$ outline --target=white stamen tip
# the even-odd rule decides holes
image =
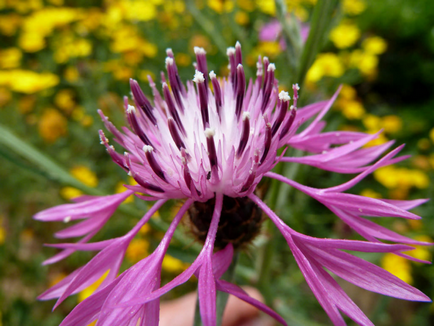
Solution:
[[[130,105],[128,105],[127,112],[127,113],[131,114],[129,113],[135,113],[135,111],[136,111],[134,106]]]
[[[226,51],[227,56],[230,56],[235,54],[235,49],[234,47],[230,47],[228,48],[227,49],[227,53]]]
[[[70,216],[68,216],[64,218],[63,221],[65,223],[66,223],[70,222],[72,217]]]
[[[249,119],[250,121],[250,113],[246,111],[244,112],[243,112],[242,116],[242,120],[245,121],[245,119]]]
[[[300,90],[300,88],[297,82],[294,86],[294,87],[296,90]]]
[[[206,128],[204,132],[205,136],[208,138],[213,137],[215,134],[215,129],[211,128]]]
[[[197,70],[196,70],[193,80],[196,83],[204,82],[205,81],[203,73]]]
[[[291,99],[288,93],[289,92],[281,91],[279,94],[279,99],[283,101],[287,102]]]
[[[290,110],[295,110],[296,109],[292,104],[290,107]]]
[[[169,57],[166,57],[165,61],[166,67],[170,65],[173,65],[174,61],[173,58]]]
[[[274,63],[270,63],[267,68],[267,71],[275,71],[276,68]]]
[[[194,53],[197,54],[206,54],[206,52],[203,48],[199,47],[194,47]]]
[[[241,48],[241,45],[239,41],[237,41],[235,47],[237,48]]]
[[[238,64],[237,66],[237,70],[239,70],[243,69],[243,65],[242,64]]]
[[[214,71],[211,71],[209,74],[209,76],[211,79],[216,78],[216,73],[215,75]]]
[[[148,145],[144,145],[143,147],[143,151],[146,153],[151,152],[154,150],[152,146]]]
[[[171,55],[173,55],[173,52],[171,48],[167,48],[166,50],[166,54],[170,56]]]

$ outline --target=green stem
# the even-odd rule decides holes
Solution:
[[[222,319],[225,308],[228,300],[229,294],[224,292],[217,291],[216,298],[216,325],[219,326],[222,324]],[[233,282],[235,277],[235,271],[237,264],[239,256],[239,252],[235,252],[230,266],[223,276],[220,278],[229,282]],[[201,320],[199,302],[199,296],[196,301],[196,305],[194,321],[194,326],[201,326],[203,325]]]
[[[300,87],[303,85],[307,71],[313,63],[317,54],[321,49],[324,44],[326,35],[327,35],[332,21],[333,12],[337,7],[339,3],[339,0],[318,0],[313,12],[309,34],[302,53],[298,67],[296,79]]]

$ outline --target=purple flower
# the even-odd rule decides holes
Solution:
[[[406,158],[397,156],[402,146],[379,158],[393,143],[367,148],[361,147],[377,136],[358,132],[321,132],[326,123],[322,120],[336,98],[337,92],[331,99],[297,109],[298,85],[293,85],[293,102],[287,92],[278,92],[278,83],[274,76],[275,66],[266,59],[259,58],[257,76],[247,84],[242,63],[241,47],[238,42],[235,48],[228,48],[230,74],[227,79],[218,79],[213,71],[208,74],[205,51],[195,47],[197,62],[193,81],[188,81],[186,87],[181,83],[172,51],[167,49],[166,65],[170,87],[165,81],[162,86],[164,101],[151,78],[150,83],[154,97],[153,106],[135,80],[130,80],[134,106],[125,98],[125,112],[130,128],[119,130],[100,112],[106,127],[125,150],[124,154],[117,153],[101,130],[101,141],[114,161],[137,181],[137,185],[129,187],[123,194],[101,197],[82,196],[73,204],[66,204],[37,213],[34,218],[44,221],[82,221],[57,233],[58,238],[84,237],[77,242],[51,245],[64,250],[44,263],[54,263],[77,251],[99,251],[93,259],[40,296],[42,300],[57,298],[56,307],[67,297],[84,289],[109,271],[108,275],[95,293],[79,304],[60,325],[86,325],[97,319],[97,325],[159,325],[159,298],[194,275],[198,277],[199,306],[204,326],[216,325],[216,291],[228,292],[254,305],[285,325],[285,321],[268,307],[250,297],[239,287],[220,278],[230,265],[234,250],[252,239],[259,231],[263,212],[274,222],[285,238],[312,291],[335,325],[345,325],[342,312],[361,325],[373,325],[325,269],[367,290],[407,300],[430,301],[427,296],[386,271],[343,250],[393,253],[410,258],[401,252],[412,248],[408,244],[430,245],[400,235],[373,222],[365,217],[396,217],[410,219],[421,218],[408,211],[426,200],[397,201],[368,198],[345,192],[377,168],[394,163]],[[285,224],[254,192],[263,177],[273,178],[288,184],[321,202],[367,241],[319,239],[300,234]],[[183,203],[158,247],[153,253],[119,275],[120,266],[129,243],[148,220],[168,199],[183,199]],[[164,286],[160,285],[161,264],[175,230],[184,215],[189,215],[193,231],[204,244],[197,258],[187,269]],[[108,220],[118,206],[131,194],[155,203],[131,231],[121,237],[99,242],[88,242]],[[332,188],[318,189],[305,186],[270,171],[279,161],[304,164],[339,173],[360,173],[350,181]],[[279,149],[288,146],[310,153],[302,157],[288,157],[277,154]],[[381,240],[398,243],[385,244]]]

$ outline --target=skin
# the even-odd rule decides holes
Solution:
[[[269,318],[259,314],[259,310],[245,302],[231,295],[230,296],[223,317],[223,321],[222,326],[270,326],[274,325],[273,320]],[[193,323],[197,293],[190,293],[178,299],[165,302],[162,302],[160,310],[160,326],[191,326]],[[263,297],[257,289],[250,287],[244,287],[243,289],[252,297],[262,302],[263,302]]]

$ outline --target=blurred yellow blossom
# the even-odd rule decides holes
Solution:
[[[378,169],[373,173],[375,179],[389,189],[393,189],[399,187],[406,189],[413,187],[421,189],[426,189],[429,185],[429,177],[423,171],[412,169],[403,168],[399,168],[394,166],[386,166]]]
[[[0,245],[4,244],[5,242],[6,236],[6,232],[3,226],[0,223]]]
[[[432,142],[434,143],[434,128],[432,128],[429,133],[429,136]]]
[[[185,53],[176,53],[175,56],[176,64],[179,66],[189,66],[191,63],[191,59],[190,55],[189,55]]]
[[[75,106],[76,104],[74,98],[74,92],[70,89],[63,89],[59,91],[58,91],[54,98],[54,102],[58,108],[68,112],[72,110]]]
[[[237,24],[241,25],[245,25],[249,23],[249,15],[245,12],[241,11],[237,11],[237,13],[235,15],[235,20]]]
[[[248,12],[252,12],[255,8],[255,5],[254,0],[237,0],[237,5],[239,8]]]
[[[385,132],[388,133],[395,133],[401,130],[402,128],[402,119],[399,117],[395,115],[387,115],[389,116],[385,116],[380,120],[382,120],[381,125]]]
[[[151,229],[151,227],[149,223],[147,223],[141,227],[139,231],[139,234],[144,235],[148,233],[149,233],[149,232]]]
[[[330,39],[334,44],[337,48],[341,49],[349,47],[355,44],[360,37],[361,34],[359,28],[353,23],[348,21],[344,21],[330,31]]]
[[[124,5],[123,9],[125,10],[125,18],[132,21],[148,21],[153,19],[156,17],[157,11],[155,5],[152,1],[134,0],[126,0],[120,2]]]
[[[430,164],[432,169],[434,169],[434,154],[430,154],[429,159]]]
[[[362,44],[363,49],[368,53],[375,55],[377,55],[381,54],[385,52],[387,48],[387,44],[385,40],[382,38],[378,36],[373,36],[365,39]]]
[[[375,132],[379,131],[381,128],[381,118],[377,116],[370,114],[366,114],[368,115],[365,115],[362,121],[364,126],[370,131]]]
[[[0,108],[4,107],[11,99],[12,97],[11,92],[7,89],[3,87],[0,87]]]
[[[162,269],[166,271],[174,273],[182,271],[188,268],[189,264],[185,263],[182,261],[178,259],[166,254],[163,260],[162,265]]]
[[[230,12],[233,10],[234,6],[234,0],[225,1],[219,0],[207,0],[207,5],[212,9],[218,13],[220,14],[224,12]]]
[[[64,72],[64,78],[69,82],[74,82],[78,80],[79,78],[79,73],[76,67],[72,66],[70,66],[66,68]]]
[[[339,94],[339,97],[347,100],[351,100],[355,98],[356,98],[357,93],[355,89],[351,86],[346,84],[343,84]]]
[[[378,137],[374,139],[367,143],[364,147],[370,147],[380,145],[385,143],[389,141],[389,139],[383,134],[385,133],[381,133]],[[372,131],[368,130],[369,133],[373,133],[376,131]]]
[[[416,249],[405,252],[405,253],[414,258],[422,260],[430,261],[432,260],[432,256],[431,252],[427,246],[417,245],[411,245]],[[415,240],[423,242],[432,243],[433,239],[430,237],[426,235],[421,235],[414,237],[414,241]]]
[[[386,270],[400,279],[409,284],[412,284],[413,280],[411,273],[411,266],[410,262],[406,258],[396,255],[392,253],[386,253],[383,257],[381,261],[381,266]]]
[[[363,196],[373,198],[382,198],[382,195],[379,193],[374,191],[374,190],[368,188],[361,190],[360,195]]]
[[[422,138],[420,139],[419,139],[417,143],[417,147],[421,150],[428,150],[431,146],[430,140],[426,138]]]
[[[362,74],[368,77],[374,77],[377,71],[378,61],[378,57],[370,53],[357,49],[350,54],[350,66],[359,69]]]
[[[60,189],[60,195],[65,199],[70,200],[72,199],[80,196],[84,193],[80,190],[76,188],[67,186]]]
[[[364,0],[344,0],[342,4],[343,10],[346,13],[350,15],[357,15],[363,12],[366,8],[366,4]]]
[[[282,52],[279,42],[275,42],[269,41],[271,42],[260,42],[255,50],[257,53],[261,53],[271,58],[272,59],[274,58]],[[256,54],[255,57],[257,57]]]
[[[21,97],[18,102],[18,109],[20,113],[25,114],[26,114],[32,111],[35,105],[36,101],[36,96],[32,95],[28,95]]]
[[[53,87],[59,83],[59,77],[53,74],[49,73],[37,73],[32,71],[24,70],[9,70],[5,71],[0,71],[0,86],[7,86],[13,91],[30,94],[35,93],[42,90]]]
[[[79,165],[74,167],[69,172],[77,179],[86,185],[90,187],[96,187],[98,184],[98,179],[95,173],[92,171],[87,167],[83,165]]]
[[[0,33],[7,36],[13,36],[16,32],[22,21],[22,17],[19,15],[12,13],[5,15],[0,15]]]
[[[413,156],[411,160],[412,166],[413,166],[422,170],[426,171],[430,170],[430,164],[429,159],[427,156],[423,155],[415,155],[417,156]]]
[[[52,143],[56,141],[60,137],[66,135],[67,131],[67,121],[65,117],[57,110],[52,108],[49,108],[44,111],[38,122],[38,130],[41,137],[48,143]]]
[[[365,112],[365,110],[363,106],[359,101],[349,100],[350,101],[345,101],[344,104],[340,104],[342,105],[342,112],[344,116],[348,119],[360,119],[364,116]]]
[[[88,287],[81,291],[78,295],[78,301],[81,302],[87,298],[95,292],[107,276],[109,274],[110,270],[108,270],[96,281]]]
[[[3,50],[0,50],[0,68],[2,69],[6,69],[15,68],[20,66],[20,62],[22,57],[22,53],[20,49],[13,47],[12,48],[8,48]]]
[[[256,4],[258,9],[263,12],[269,15],[274,16],[275,16],[276,12],[275,0],[256,0]]]
[[[134,238],[130,243],[127,249],[125,254],[126,258],[132,262],[133,263],[135,263],[146,257],[148,255],[149,243],[147,240],[140,238]]]
[[[322,53],[317,56],[315,61],[309,70],[306,77],[306,81],[309,82],[314,83],[318,81],[325,76],[336,77],[340,77],[344,72],[344,68],[339,58],[336,54],[332,53]]]

